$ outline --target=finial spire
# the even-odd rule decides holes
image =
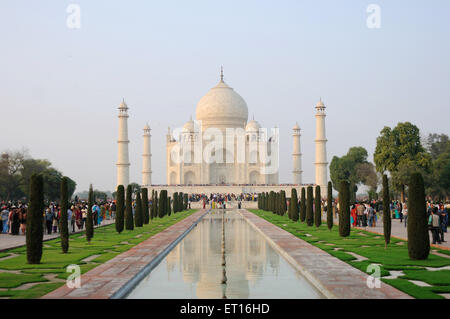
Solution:
[[[223,71],[223,66],[221,66],[221,81],[222,83],[224,78]]]

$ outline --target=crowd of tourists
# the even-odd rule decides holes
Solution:
[[[444,235],[447,231],[449,219],[450,203],[434,203],[430,201],[426,203],[428,227],[432,235],[432,244],[440,244],[447,241],[444,240]],[[369,202],[357,202],[351,206],[351,227],[376,227],[378,221],[383,215],[383,202],[374,200]],[[407,203],[399,201],[392,201],[389,206],[390,212],[392,219],[398,220],[406,229],[408,222],[408,208]],[[336,200],[333,204],[333,210],[338,218],[339,204]],[[324,209],[325,213],[327,209],[325,205]]]
[[[0,205],[0,227],[1,233],[15,235],[25,235],[26,231],[27,205],[20,202],[2,202]],[[88,208],[88,204],[83,201],[71,203],[67,213],[68,225],[71,232],[84,230],[87,217]],[[51,202],[44,208],[43,215],[43,225],[44,229],[47,234],[60,233],[61,206],[57,203]],[[95,203],[92,208],[93,220],[95,226],[102,224],[104,220],[109,220],[115,218],[116,205],[114,201],[106,201],[99,203]]]

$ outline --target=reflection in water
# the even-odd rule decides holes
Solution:
[[[320,293],[285,261],[267,242],[262,235],[257,232],[235,211],[227,212],[224,219],[225,227],[226,285],[222,284],[223,275],[222,242],[222,211],[209,213],[168,255],[135,289],[127,298],[222,298],[225,292],[227,298],[321,298]]]

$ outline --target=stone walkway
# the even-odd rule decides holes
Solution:
[[[370,289],[367,285],[367,281],[368,275],[322,250],[304,241],[299,238],[246,210],[241,209],[239,211],[247,221],[269,241],[277,249],[279,253],[320,290],[322,294],[329,298],[348,299],[411,299],[412,297],[382,282],[380,288],[376,288]]]
[[[150,238],[103,264],[89,271],[81,276],[81,288],[70,289],[65,285],[42,297],[45,299],[107,299],[114,295],[117,291],[134,277],[192,225],[207,211],[200,210]]]
[[[8,234],[0,234],[0,252],[2,251],[11,249],[23,246],[25,246],[26,242],[26,235],[15,235],[15,236]],[[45,231],[43,240],[46,241],[59,237],[61,233],[53,233],[49,236]],[[101,226],[97,226],[94,228],[105,226],[114,223],[113,219],[108,220],[104,220]],[[86,229],[72,233],[69,225],[69,235],[78,233]]]

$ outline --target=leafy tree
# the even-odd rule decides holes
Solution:
[[[443,153],[447,151],[449,146],[450,142],[448,135],[444,134],[438,134],[432,133],[434,134],[429,134],[426,141],[426,147],[431,156],[433,160],[435,160]]]
[[[436,200],[444,200],[450,197],[450,142],[447,135],[443,134],[440,135],[436,134],[430,134],[427,143],[427,148],[430,153],[432,158],[431,173],[428,175],[424,174],[426,189],[426,193],[432,196]]]
[[[428,258],[430,247],[428,229],[424,183],[423,178],[420,173],[413,173],[409,184],[408,205],[408,221],[407,225],[408,251],[410,259],[417,260],[423,260]]]
[[[143,219],[144,219],[143,222],[145,224],[149,224],[150,219],[149,214],[149,208],[148,193],[148,189],[146,188],[142,188],[142,201]]]
[[[408,122],[403,123],[398,123],[394,129],[385,126],[377,139],[377,143],[374,155],[374,159],[377,171],[381,173],[389,170],[395,188],[401,192],[402,201],[405,201],[405,188],[412,173],[419,171],[428,171],[431,163],[431,155],[425,151],[420,140],[420,132],[418,127]]]
[[[94,197],[92,185],[91,183],[89,190],[88,207],[86,222],[86,238],[89,244],[94,235],[94,231],[93,218],[92,208],[94,204]]]
[[[387,175],[384,174],[383,177],[383,229],[384,233],[385,245],[386,246],[390,243],[391,231],[391,222],[390,203],[389,184]]]
[[[299,219],[299,208],[298,203],[297,190],[294,188],[292,188],[291,193],[291,199],[289,208],[290,212],[291,219],[295,222],[297,222]]]
[[[29,188],[31,177],[34,173],[43,175],[44,181],[44,198],[54,201],[59,200],[61,180],[63,176],[62,173],[51,167],[51,163],[47,160],[32,159],[25,150],[15,152],[3,152],[0,157],[0,198],[8,200],[15,200],[24,198],[29,198]],[[76,183],[72,180],[68,178],[68,197],[70,199],[75,189]]]
[[[139,184],[135,183],[130,183],[132,190],[132,194],[138,194],[136,193],[141,192],[141,186]]]
[[[68,211],[69,207],[68,194],[68,179],[64,176],[61,181],[61,193],[60,197],[61,215],[59,223],[60,233],[62,252],[67,254],[69,247],[69,241],[68,218]]]
[[[43,222],[44,200],[44,188],[42,175],[33,174],[31,178],[30,187],[30,201],[27,214],[26,239],[27,260],[28,264],[39,264],[42,257],[43,239]]]
[[[124,218],[125,198],[125,190],[123,185],[119,185],[117,188],[117,192],[116,211],[115,224],[116,230],[119,234],[123,231],[124,227]]]
[[[327,226],[330,231],[332,230],[333,224],[333,208],[332,204],[333,202],[332,187],[332,183],[330,180],[328,183],[327,203]]]
[[[307,226],[312,226],[314,222],[313,205],[313,188],[312,186],[308,186],[307,190],[306,209],[306,218]]]
[[[301,222],[305,222],[306,216],[306,201],[305,188],[302,188],[301,191],[300,211],[300,220]]]
[[[126,196],[125,215],[125,229],[128,230],[133,230],[134,228],[134,224],[132,206],[132,186],[128,184],[127,189]]]
[[[350,188],[349,190],[350,184],[346,181],[342,181],[339,190],[339,233],[341,237],[348,237],[350,234]]]
[[[330,176],[334,187],[338,187],[342,181],[349,181],[352,192],[351,197],[352,201],[355,201],[358,188],[357,185],[373,180],[365,174],[371,174],[370,169],[370,164],[367,160],[368,153],[364,147],[351,147],[347,153],[347,154],[341,157],[334,156],[330,164]]]
[[[141,227],[143,226],[143,222],[144,216],[143,218],[142,204],[140,192],[139,190],[136,194],[135,214],[135,226],[137,227]]]

